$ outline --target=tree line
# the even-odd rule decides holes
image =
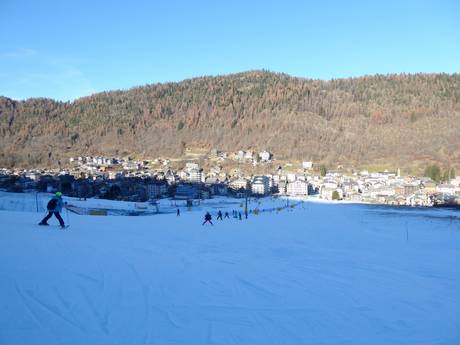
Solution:
[[[98,93],[72,102],[59,102],[44,98],[16,101],[0,96],[0,166],[53,166],[70,156],[93,154],[126,155],[134,153],[148,157],[182,155],[185,147],[194,146],[231,151],[238,149],[270,150],[280,158],[321,161],[325,164],[355,165],[360,163],[389,162],[402,167],[412,164],[423,166],[429,161],[456,166],[460,160],[460,144],[457,138],[460,128],[460,74],[414,74],[382,75],[330,80],[312,80],[264,71],[252,71],[233,75],[195,78],[176,83],[154,84],[130,89]]]

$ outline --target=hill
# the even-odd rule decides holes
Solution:
[[[391,163],[402,167],[430,161],[455,165],[460,164],[460,74],[379,75],[326,81],[305,79],[263,71],[252,71],[232,75],[191,79],[176,83],[148,85],[123,91],[103,92],[71,102],[59,102],[48,99],[29,99],[21,102],[0,96],[0,166],[22,166],[55,165],[58,160],[71,156],[87,154],[123,155],[136,153],[147,157],[164,156],[180,156],[186,146],[209,148],[233,151],[239,149],[269,149],[279,157],[291,159],[305,159],[349,165]]]
[[[203,214],[208,209],[215,216],[217,209],[205,202],[189,211],[183,204],[181,216],[170,214],[147,217],[102,217],[63,215],[70,228],[61,231],[55,218],[49,221],[49,228],[36,225],[44,214],[1,210],[0,245],[0,337],[2,345],[83,344],[245,344],[385,344],[400,345],[415,344],[434,345],[459,343],[460,239],[458,229],[458,214],[448,210],[392,209],[366,205],[304,203],[278,213],[263,213],[241,221],[232,218],[214,222],[214,226],[201,226]],[[22,209],[28,202],[32,210],[35,206],[35,194],[1,195],[5,206]],[[265,198],[258,203],[251,202],[250,207],[270,208],[285,205],[285,200]],[[228,204],[222,204],[223,211],[238,208],[239,202]],[[101,200],[86,200],[90,205]]]

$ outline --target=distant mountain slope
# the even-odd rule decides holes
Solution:
[[[124,91],[104,92],[66,103],[45,99],[33,99],[16,101],[0,96],[0,166],[47,165],[69,156],[84,154],[105,154],[109,155],[135,153],[150,156],[164,155],[179,156],[185,146],[215,147],[222,150],[253,149],[268,149],[285,158],[301,159],[354,164],[388,162],[405,166],[416,160],[456,164],[460,163],[460,75],[432,74],[400,75],[380,75],[327,81],[303,79],[262,71],[253,71],[225,76],[196,78],[176,83],[148,85]]]

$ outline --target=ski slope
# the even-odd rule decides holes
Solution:
[[[180,217],[170,214],[142,217],[98,217],[70,215],[71,228],[60,230],[55,219],[50,220],[51,226],[47,228],[36,226],[43,213],[0,210],[0,345],[33,344],[289,344],[421,344],[452,345],[460,343],[460,215],[452,211],[389,208],[360,205],[335,205],[319,203],[303,203],[292,209],[252,216],[247,220],[227,219],[220,222],[213,218],[214,226],[201,226],[205,204],[196,212],[183,211]],[[269,206],[276,201],[265,200],[262,205]]]

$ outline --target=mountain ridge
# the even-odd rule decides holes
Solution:
[[[278,156],[289,159],[311,159],[322,162],[355,165],[387,162],[401,166],[417,163],[434,162],[457,166],[460,161],[460,144],[457,133],[460,129],[460,74],[431,73],[378,75],[328,80],[309,79],[261,70],[226,75],[197,77],[177,82],[150,84],[127,89],[101,92],[69,102],[56,101],[46,98],[35,98],[19,101],[0,96],[0,165],[9,167],[42,165],[49,166],[70,156],[90,154],[123,155],[134,153],[148,157],[183,155],[185,147],[194,146],[232,151],[240,149],[268,149]]]

